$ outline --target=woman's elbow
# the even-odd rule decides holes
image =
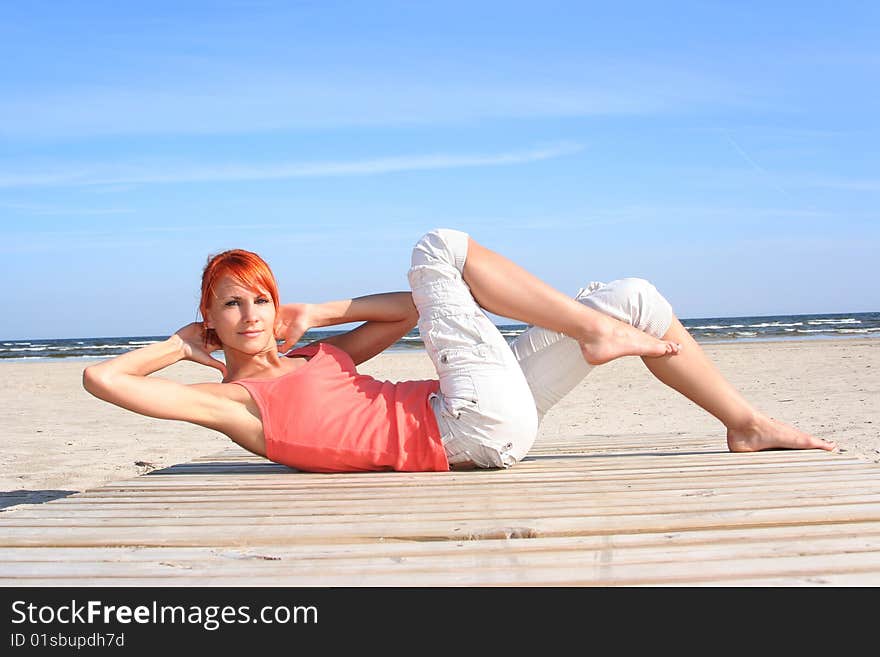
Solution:
[[[406,318],[414,327],[418,322],[420,317],[419,312],[410,296],[410,302],[407,307],[407,313]]]
[[[84,389],[94,396],[103,398],[101,391],[106,390],[108,386],[107,379],[99,365],[92,365],[87,367],[83,371],[82,382]]]

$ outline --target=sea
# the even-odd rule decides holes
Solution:
[[[682,323],[698,343],[726,343],[880,337],[880,312],[732,317],[721,317],[682,319]],[[80,337],[72,338],[5,340],[0,341],[0,359],[11,360],[104,359],[164,340],[169,336],[118,336],[114,337]],[[423,350],[424,346],[416,329],[395,342],[387,351],[406,352]],[[497,327],[507,341],[511,342],[530,327],[520,324],[502,324]],[[298,346],[343,332],[339,330],[311,330],[304,335]]]

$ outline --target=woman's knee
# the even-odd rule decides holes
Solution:
[[[446,264],[456,268],[459,272],[463,271],[465,261],[467,256],[469,234],[457,230],[444,228],[436,228],[424,234],[417,242],[412,251],[411,266],[415,267],[430,265]]]
[[[673,315],[672,306],[650,281],[640,278],[630,277],[613,281],[603,286],[581,300],[581,301],[634,326],[658,338],[665,334],[671,323]]]

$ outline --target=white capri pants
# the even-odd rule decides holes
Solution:
[[[535,326],[530,327],[510,345],[475,300],[462,276],[468,248],[468,234],[457,230],[436,229],[425,234],[414,247],[408,277],[419,316],[418,327],[427,352],[437,372],[441,389],[429,399],[436,418],[449,464],[472,462],[482,468],[507,468],[525,457],[537,437],[539,423],[548,410],[573,389],[591,370],[575,340],[557,332]],[[646,280],[626,277],[606,284],[593,282],[576,293],[575,300],[659,338],[667,332],[673,315],[669,302]]]

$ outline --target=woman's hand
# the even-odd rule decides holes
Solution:
[[[275,328],[275,337],[283,341],[280,351],[284,353],[293,348],[300,339],[312,326],[312,305],[304,303],[291,303],[280,306],[276,317]]]
[[[179,330],[174,334],[182,341],[183,359],[195,362],[218,369],[226,377],[226,367],[224,363],[212,357],[212,352],[221,349],[222,345],[213,340],[205,346],[205,334],[203,322],[192,322]]]

